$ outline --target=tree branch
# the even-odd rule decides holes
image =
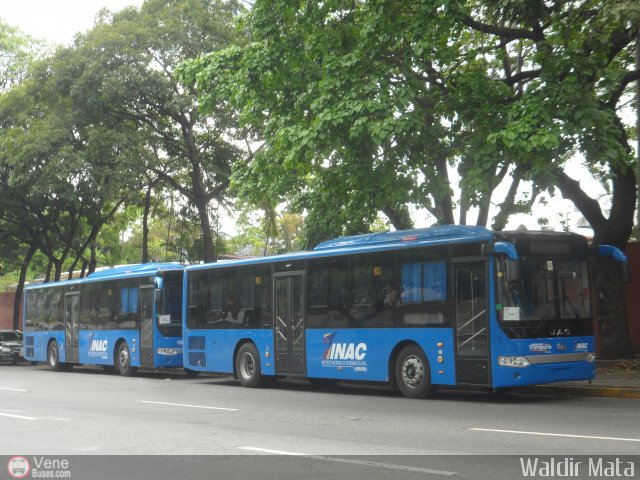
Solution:
[[[589,223],[594,230],[600,229],[607,221],[597,200],[591,198],[585,191],[581,189],[579,181],[572,179],[562,169],[556,169],[553,174],[563,198],[571,200]]]
[[[627,86],[631,83],[635,81],[640,81],[640,70],[636,70],[627,72],[623,78],[621,79],[620,84],[616,90],[612,94],[609,100],[604,105],[610,108],[615,108],[615,107],[623,94]]]
[[[464,24],[473,29],[481,32],[496,35],[506,39],[528,39],[538,42],[545,40],[541,30],[532,31],[524,29],[504,27],[500,27],[495,25],[486,24],[475,20],[471,17],[467,15],[461,15],[461,20]]]

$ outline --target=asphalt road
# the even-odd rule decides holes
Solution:
[[[187,470],[193,478],[285,478],[383,478],[486,478],[481,472],[492,472],[492,478],[511,478],[521,467],[519,457],[486,460],[485,455],[558,456],[572,458],[580,456],[635,455],[640,454],[640,417],[638,400],[510,395],[499,397],[479,392],[441,392],[426,400],[409,400],[386,388],[348,385],[326,388],[313,387],[305,382],[281,381],[266,389],[245,389],[228,377],[204,376],[192,378],[182,374],[146,371],[128,379],[94,368],[77,368],[71,372],[51,372],[43,366],[0,366],[0,455],[49,456],[71,456],[78,459],[75,469],[85,473],[71,478],[121,478],[126,472],[137,471],[141,476],[131,478],[176,478]],[[158,457],[101,457],[97,455],[163,455]],[[640,462],[636,456],[635,474],[640,474]],[[75,455],[96,455],[84,461]],[[213,469],[218,475],[207,476]]]

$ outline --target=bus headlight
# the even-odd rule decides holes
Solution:
[[[596,357],[595,354],[596,353],[590,352],[586,354],[586,361],[593,363],[595,360]]]
[[[173,348],[157,348],[157,354],[161,355],[172,356],[182,354],[182,350],[181,349]]]
[[[519,356],[511,357],[507,357],[500,356],[498,359],[498,364],[501,366],[518,368],[531,366],[531,364],[527,357]]]

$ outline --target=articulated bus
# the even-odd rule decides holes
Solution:
[[[29,286],[25,289],[24,312],[24,345],[25,359],[34,362],[47,362],[52,370],[64,370],[80,364],[100,365],[108,369],[116,368],[121,375],[128,376],[134,373],[138,367],[161,368],[182,367],[182,315],[183,265],[151,263],[97,271],[82,279]]]
[[[254,387],[273,377],[302,377],[317,383],[344,381],[387,382],[410,398],[425,398],[437,385],[473,385],[495,390],[524,385],[593,378],[595,353],[592,308],[593,289],[589,282],[588,259],[590,255],[609,255],[626,267],[626,256],[612,246],[588,247],[585,237],[568,233],[540,232],[494,232],[481,227],[443,226],[431,228],[343,237],[319,244],[313,251],[193,266],[185,268],[183,324],[185,367],[191,370],[234,374],[245,387]]]

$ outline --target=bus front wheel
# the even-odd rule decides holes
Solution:
[[[395,377],[398,388],[405,397],[410,398],[425,398],[431,391],[431,380],[430,367],[427,359],[422,349],[416,345],[410,345],[403,348],[400,352],[395,363]]]
[[[251,388],[261,386],[263,382],[263,378],[261,372],[261,364],[259,354],[254,344],[250,343],[246,343],[240,347],[236,359],[236,372],[242,386]]]
[[[128,345],[125,341],[122,341],[118,347],[115,361],[118,372],[123,376],[130,376],[134,374],[137,368],[131,366],[131,358],[130,351]]]
[[[56,371],[60,371],[62,368],[59,359],[59,350],[57,342],[55,341],[50,342],[47,351],[47,362],[51,370]]]

